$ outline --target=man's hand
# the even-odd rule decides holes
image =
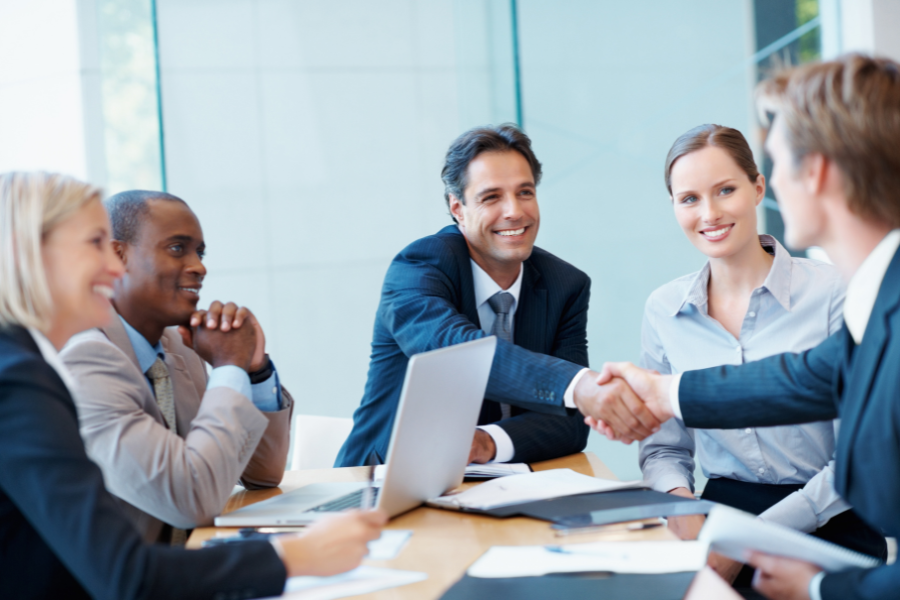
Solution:
[[[367,543],[380,537],[382,527],[387,523],[387,515],[381,511],[352,511],[324,518],[311,525],[304,534],[279,536],[271,538],[284,563],[289,577],[305,575],[320,576],[329,576],[348,571],[358,566],[368,552]]]
[[[476,429],[472,444],[468,461],[469,464],[473,463],[484,464],[493,460],[496,455],[496,446],[493,439],[488,433],[481,429]]]
[[[809,600],[808,592],[810,581],[822,569],[817,566],[807,562],[789,558],[753,552],[747,563],[756,568],[756,572],[753,580],[753,588],[771,600]]]
[[[610,377],[591,371],[581,377],[574,390],[574,400],[577,408],[587,417],[585,421],[596,429],[599,422],[610,431],[600,431],[610,437],[612,431],[613,438],[628,444],[635,440],[642,440],[659,429],[660,421],[634,392],[624,379]]]
[[[233,301],[223,305],[220,301],[214,301],[207,310],[199,310],[194,312],[189,320],[190,328],[197,328],[202,324],[208,329],[226,332],[239,328],[246,322],[252,324],[255,335],[255,349],[248,372],[258,371],[266,366],[265,337],[262,327],[249,309],[245,307],[238,307]],[[185,344],[193,349],[193,332],[188,327],[180,326],[179,331]]]
[[[225,332],[220,329],[210,329],[202,324],[191,330],[193,347],[200,357],[209,363],[215,368],[227,365],[234,365],[251,373],[251,362],[255,355],[256,336],[253,327],[244,327]]]

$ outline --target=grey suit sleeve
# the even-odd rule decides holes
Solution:
[[[290,442],[291,419],[294,401],[288,390],[282,387],[282,408],[278,411],[262,413],[267,421],[266,429],[241,477],[241,482],[247,489],[271,488],[279,485],[285,473]]]
[[[146,513],[179,528],[189,528],[210,523],[213,517],[220,514],[235,484],[247,465],[268,424],[267,419],[242,395],[228,388],[219,387],[206,391],[197,415],[184,438],[173,433],[147,411],[155,408],[153,397],[143,376],[123,352],[111,343],[99,340],[85,340],[64,349],[61,356],[77,381],[76,403],[78,407],[80,430],[90,457],[101,467],[107,487],[112,493]]]
[[[694,464],[695,444],[693,431],[684,426],[683,422],[678,419],[672,419],[662,424],[659,431],[639,443],[639,463],[644,478],[655,491],[667,492],[678,487],[684,487],[694,492]],[[641,364],[643,368],[656,370],[662,374],[670,374],[672,370],[649,310],[645,308],[642,329],[642,339]],[[653,301],[652,296],[648,303]]]

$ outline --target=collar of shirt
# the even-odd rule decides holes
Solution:
[[[144,374],[153,365],[156,360],[157,356],[166,356],[160,341],[155,346],[151,346],[149,342],[120,315],[118,315],[124,326],[137,358],[140,369]]]
[[[888,233],[863,262],[849,281],[844,306],[844,320],[855,343],[860,345],[886,272],[895,254],[900,246],[900,229],[895,229]]]
[[[513,295],[514,301],[510,311],[510,317],[514,314],[517,307],[521,289],[523,274],[523,265],[520,265],[520,271],[516,280],[507,290],[503,290],[474,260],[470,258],[472,269],[476,307],[480,307],[486,303],[492,296],[501,291],[505,291]]]
[[[790,289],[792,264],[790,255],[784,247],[772,236],[763,234],[759,236],[760,245],[768,252],[774,255],[774,260],[770,271],[759,290],[767,290],[785,310],[790,311]],[[689,304],[699,308],[708,306],[708,286],[710,274],[710,265],[708,261],[697,274],[682,302],[672,314],[673,317],[681,312]]]
[[[27,328],[39,349],[44,360],[55,370],[69,390],[70,394],[74,394],[76,387],[75,380],[60,358],[57,350],[42,332],[34,328]]]

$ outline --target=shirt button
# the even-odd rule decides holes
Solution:
[[[751,428],[747,428],[746,430],[745,428],[745,433],[750,434],[752,433],[752,429]]]
[[[756,316],[756,313],[754,311],[750,311],[748,314],[749,318],[750,316],[751,318]]]
[[[272,394],[277,394],[277,387],[273,387],[272,390]]]
[[[760,467],[758,470],[759,475],[760,474],[764,474],[765,472],[765,468]]]

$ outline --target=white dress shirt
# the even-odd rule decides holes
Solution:
[[[521,264],[519,274],[516,280],[507,290],[503,290],[475,261],[470,258],[472,270],[475,298],[481,329],[485,332],[490,334],[497,315],[487,301],[498,292],[505,291],[513,295],[513,303],[509,309],[510,329],[510,335],[514,337],[515,325],[515,314],[520,294],[524,269]],[[515,453],[513,442],[504,429],[494,423],[478,427],[489,434],[494,442],[496,449],[495,458],[490,462],[506,462],[511,461]]]

